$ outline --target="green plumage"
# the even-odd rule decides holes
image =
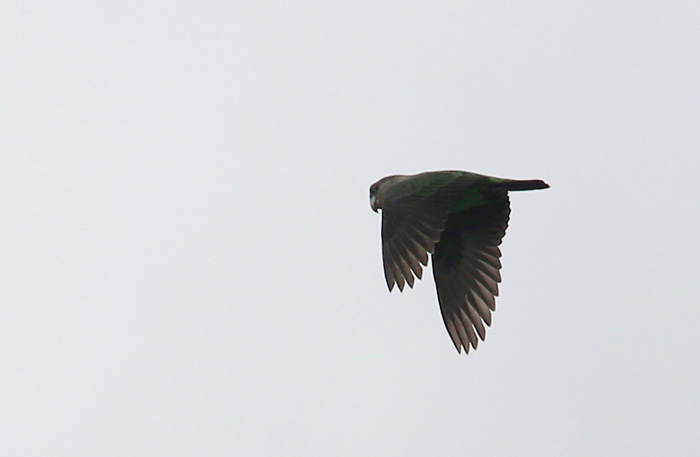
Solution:
[[[450,210],[451,213],[463,211],[476,207],[484,205],[488,203],[488,201],[484,194],[485,188],[479,185],[480,186],[475,186],[465,191],[463,195],[455,200]]]

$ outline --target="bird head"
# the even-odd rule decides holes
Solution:
[[[376,212],[382,208],[386,195],[387,191],[393,183],[400,181],[406,178],[406,176],[400,175],[396,175],[392,176],[388,176],[381,179],[370,186],[370,207]]]

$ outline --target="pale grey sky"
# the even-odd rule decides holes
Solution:
[[[696,1],[602,2],[365,2],[9,2],[4,2],[0,30],[0,209],[0,454],[11,456],[230,456],[395,456],[462,455],[496,456],[699,455],[700,315],[697,263],[700,255],[697,169],[700,144],[700,4]],[[382,274],[378,216],[368,208],[368,186],[383,175],[456,168],[510,178],[544,178],[552,189],[512,195],[511,222],[504,242],[501,294],[486,342],[467,356],[457,355],[441,320],[430,270],[412,291],[388,293]]]

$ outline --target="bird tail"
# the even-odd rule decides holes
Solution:
[[[541,180],[510,180],[505,183],[506,190],[511,191],[517,191],[530,190],[545,189],[550,187],[548,184]]]

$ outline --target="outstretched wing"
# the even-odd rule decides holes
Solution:
[[[396,184],[390,190],[382,209],[382,248],[385,277],[390,291],[396,283],[402,291],[406,282],[412,288],[415,280],[414,275],[420,279],[422,275],[422,265],[427,266],[429,253],[433,253],[439,240],[455,201],[465,195],[476,182],[487,178],[483,176],[461,172],[430,172],[417,175]]]
[[[498,294],[498,284],[501,280],[500,273],[500,245],[508,224],[510,210],[508,197],[505,189],[492,189],[486,204],[450,214],[433,255],[433,272],[437,289],[438,298],[444,322],[455,346],[460,353],[462,346],[468,354],[471,345],[475,350],[480,339],[485,340],[485,326],[491,325],[491,312],[495,310],[495,298]]]

